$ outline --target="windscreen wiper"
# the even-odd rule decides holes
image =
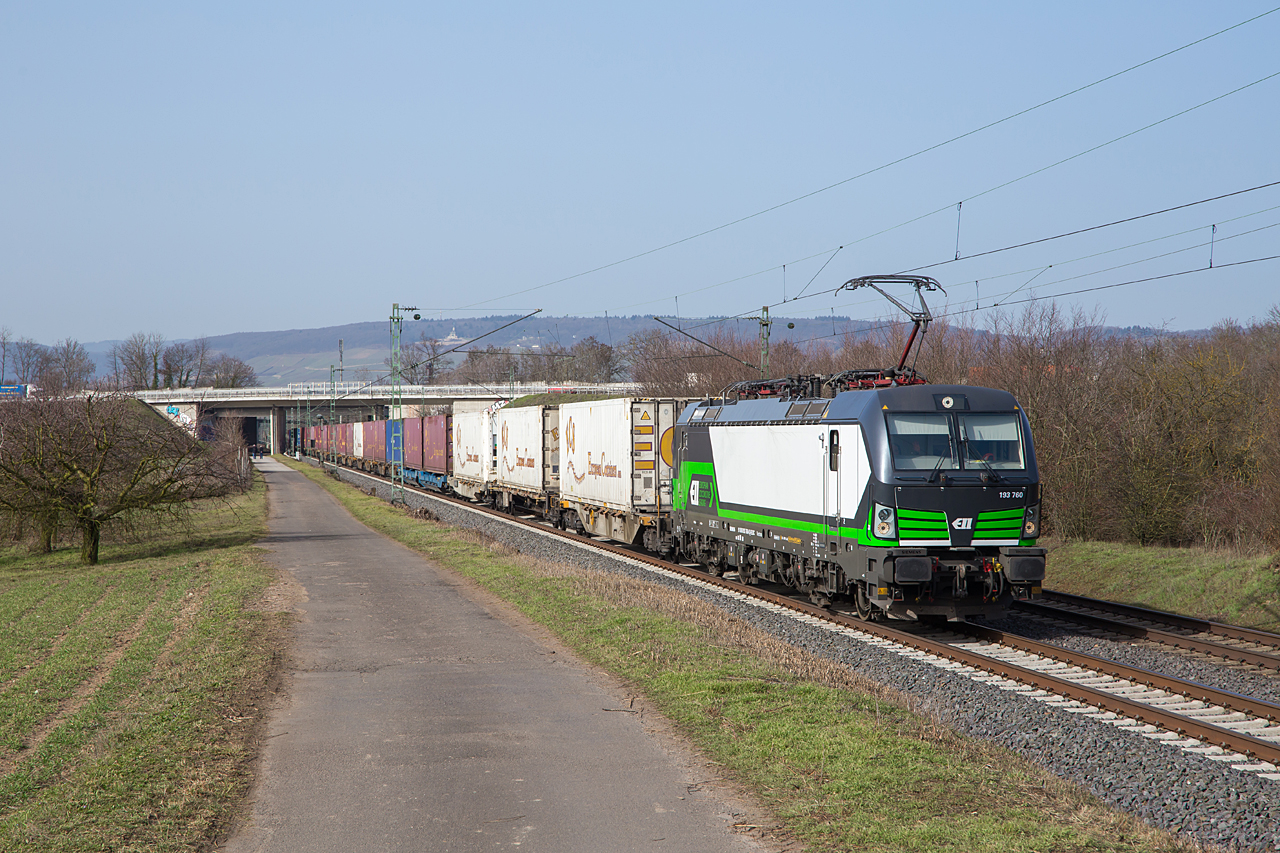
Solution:
[[[962,422],[961,427],[962,436],[960,440],[964,448],[964,460],[966,464],[971,461],[978,461],[987,469],[988,475],[984,475],[984,480],[988,480],[994,482],[999,481],[1000,477],[990,462],[980,455],[971,455],[970,441],[967,436],[967,432]]]
[[[948,451],[947,455],[943,456],[940,455],[937,463],[936,464],[927,481],[928,482],[932,483],[938,474],[943,462],[951,458],[951,440],[949,436],[948,441]]]

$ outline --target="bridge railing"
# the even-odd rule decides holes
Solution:
[[[149,403],[189,402],[202,401],[215,402],[240,400],[327,399],[333,394],[344,399],[386,399],[392,397],[393,389],[391,385],[368,385],[350,382],[333,384],[326,382],[310,382],[274,387],[226,388],[198,388],[134,391],[137,398]],[[567,393],[616,394],[640,393],[640,386],[632,383],[574,384],[523,383],[493,386],[461,385],[402,385],[399,392],[406,402],[422,398],[498,399],[557,392]]]

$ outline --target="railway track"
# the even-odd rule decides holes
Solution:
[[[1183,650],[1197,652],[1235,662],[1257,666],[1275,672],[1280,672],[1280,635],[1252,629],[1058,592],[1046,590],[1041,602],[1015,602],[1015,609],[1038,617],[1065,620],[1114,634],[1145,640]]]
[[[436,493],[411,490],[418,494],[584,546],[602,550],[694,585],[701,586],[883,648],[891,645],[902,654],[1074,712],[1085,714],[1130,731],[1280,782],[1280,705],[1009,634],[979,625],[964,625],[962,629],[935,631],[899,628],[887,623],[863,621],[852,615],[825,609],[789,596],[671,562],[606,541],[558,530],[532,516],[520,517]],[[341,468],[353,476],[386,483],[382,478]]]

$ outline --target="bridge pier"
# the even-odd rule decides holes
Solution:
[[[285,443],[287,410],[283,407],[271,407],[270,414],[269,437],[269,445],[270,453],[275,454],[285,452]]]

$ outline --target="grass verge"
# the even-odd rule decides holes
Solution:
[[[1066,592],[1198,617],[1280,633],[1280,555],[1262,556],[1221,549],[1138,546],[1115,542],[1050,542],[1045,587]]]
[[[251,492],[232,502],[201,505],[188,527],[153,530],[126,543],[104,544],[99,566],[81,567],[75,548],[36,556],[17,549],[0,551],[0,849],[8,851],[182,851],[206,849],[234,815],[249,785],[248,763],[255,753],[255,733],[282,641],[283,615],[254,612],[249,606],[271,582],[274,571],[251,543],[265,532],[266,486],[259,480]]]
[[[782,835],[800,839],[809,850],[926,851],[1173,851],[1199,848],[1147,827],[1007,751],[954,734],[898,696],[830,662],[793,649],[690,596],[620,576],[546,564],[512,552],[475,534],[420,520],[337,481],[312,466],[284,460],[330,491],[362,522],[476,582],[556,634],[585,659],[619,676],[648,698],[732,779],[759,799],[778,819]]]

